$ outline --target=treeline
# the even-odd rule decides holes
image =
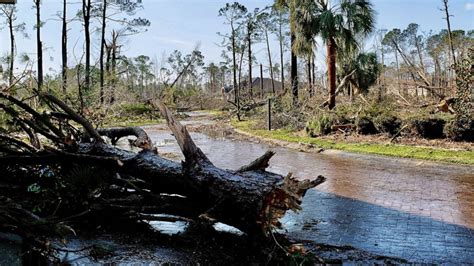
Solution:
[[[188,91],[220,93],[223,87],[230,87],[237,110],[241,110],[241,101],[253,100],[255,95],[261,95],[253,85],[255,77],[263,76],[264,70],[271,81],[271,93],[281,95],[290,92],[292,96],[292,104],[296,108],[304,101],[315,96],[322,96],[326,98],[319,106],[333,109],[336,104],[336,96],[341,93],[352,97],[368,92],[370,87],[380,93],[395,93],[405,97],[413,94],[442,99],[455,93],[455,72],[453,66],[458,58],[463,58],[474,44],[474,31],[445,29],[439,32],[422,32],[418,24],[412,23],[405,29],[375,30],[374,8],[370,0],[357,1],[291,0],[276,0],[273,5],[252,10],[237,2],[228,3],[215,12],[228,27],[228,31],[216,33],[222,38],[222,61],[205,63],[198,46],[187,55],[178,50],[159,59],[145,55],[130,57],[124,53],[123,48],[126,38],[146,30],[151,21],[136,16],[137,11],[143,8],[141,1],[105,0],[83,0],[79,3],[69,3],[65,0],[58,4],[58,16],[62,22],[61,47],[61,73],[57,75],[43,73],[43,59],[44,41],[40,32],[46,18],[42,17],[41,2],[33,0],[36,16],[35,33],[37,46],[37,59],[17,54],[16,47],[17,35],[27,35],[25,22],[19,21],[15,5],[0,5],[0,10],[10,38],[10,50],[7,57],[3,59],[3,76],[12,91],[18,90],[20,84],[40,90],[45,89],[57,91],[81,110],[94,104],[113,104],[118,97],[131,101],[130,92],[140,101],[155,97],[162,97],[170,87],[185,95]],[[71,53],[68,49],[69,38],[68,33],[71,28],[80,28],[84,38],[82,55],[71,60]],[[316,56],[326,52],[326,69],[321,70],[316,67]],[[443,0],[444,9],[439,18],[449,20],[448,0]],[[363,49],[368,38],[374,36],[374,49],[368,52]],[[95,59],[91,52],[91,45],[99,42],[99,55]],[[255,50],[264,47],[265,56],[258,62]],[[23,72],[16,70],[16,60],[27,66]],[[71,4],[79,9],[72,15],[67,12]],[[281,91],[277,91],[276,81],[282,82]],[[99,33],[95,40],[93,32]],[[285,60],[288,53],[291,60]]]
[[[79,3],[70,3],[65,0],[57,3],[61,10],[57,15],[61,22],[61,71],[60,75],[45,74],[43,67],[43,53],[45,45],[41,32],[46,20],[51,19],[42,17],[42,2],[38,0],[33,0],[35,12],[35,22],[34,27],[36,38],[36,58],[31,58],[26,54],[18,55],[16,49],[16,36],[20,34],[27,35],[25,23],[18,20],[18,11],[16,5],[6,4],[0,4],[0,14],[4,18],[10,41],[10,53],[2,60],[8,65],[7,69],[2,67],[3,76],[7,79],[7,91],[14,94],[18,90],[25,87],[34,88],[38,92],[45,90],[56,90],[62,93],[65,99],[78,104],[81,110],[97,100],[101,104],[114,101],[113,91],[107,92],[116,86],[119,74],[119,68],[127,64],[127,60],[133,60],[122,56],[121,51],[122,43],[126,37],[145,31],[150,24],[148,19],[135,16],[136,12],[142,8],[141,0],[83,0]],[[82,32],[84,39],[82,54],[72,63],[70,59],[72,53],[68,50],[69,32],[72,28],[79,28]],[[95,41],[99,42],[100,52],[98,58],[93,58],[91,48]],[[21,64],[25,66],[23,71],[16,71],[16,60],[20,56]],[[78,6],[78,10],[72,15],[67,12],[70,5]],[[93,40],[92,35],[98,32],[100,36],[99,40]],[[55,40],[47,40],[49,44]],[[137,57],[134,61],[141,61]],[[109,94],[108,100],[105,94]],[[94,94],[97,89],[98,95]]]

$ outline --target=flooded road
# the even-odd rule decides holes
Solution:
[[[355,154],[332,151],[320,153],[307,153],[280,147],[271,147],[265,144],[236,140],[222,135],[210,137],[200,133],[192,133],[192,138],[216,166],[235,169],[255,159],[269,149],[275,150],[276,154],[270,162],[269,170],[284,175],[290,172],[300,178],[314,178],[321,174],[328,178],[327,182],[308,192],[303,203],[303,211],[298,214],[291,213],[283,218],[284,227],[290,237],[320,243],[343,246],[348,245],[381,255],[398,257],[417,262],[456,263],[474,263],[474,167],[432,163],[423,161]],[[150,126],[144,128],[158,147],[159,152],[181,154],[173,136],[161,126]]]

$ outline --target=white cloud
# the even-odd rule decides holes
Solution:
[[[465,6],[465,10],[470,11],[474,10],[474,3],[466,3]]]

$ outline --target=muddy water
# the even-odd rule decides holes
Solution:
[[[213,137],[199,133],[191,133],[193,139],[215,165],[235,169],[251,161],[269,149],[275,150],[276,154],[272,160],[269,170],[282,174],[293,173],[296,177],[312,179],[321,174],[328,178],[327,182],[313,190],[309,191],[304,199],[302,212],[298,214],[289,214],[282,220],[289,236],[299,239],[334,245],[347,245],[383,255],[394,256],[421,262],[433,262],[474,263],[474,168],[469,166],[460,166],[413,160],[353,154],[333,151],[319,153],[307,153],[280,147],[273,147],[263,144],[231,139],[215,133]],[[181,154],[173,136],[161,126],[144,128],[157,145],[159,152]]]

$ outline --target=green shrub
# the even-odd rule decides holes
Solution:
[[[358,109],[358,106],[351,104],[342,104],[338,106],[337,106],[334,112],[334,113],[339,124],[351,124],[355,122],[355,117],[357,113]]]
[[[139,115],[148,114],[151,112],[153,112],[153,110],[150,105],[148,105],[140,103],[131,103],[129,104],[123,104],[119,107],[120,109],[120,113],[127,116],[134,115]]]
[[[326,135],[330,133],[331,133],[331,126],[333,125],[334,121],[334,117],[330,115],[324,114],[319,114],[312,119],[307,122],[306,125],[305,129],[307,134],[311,137],[315,137],[319,135]]]

